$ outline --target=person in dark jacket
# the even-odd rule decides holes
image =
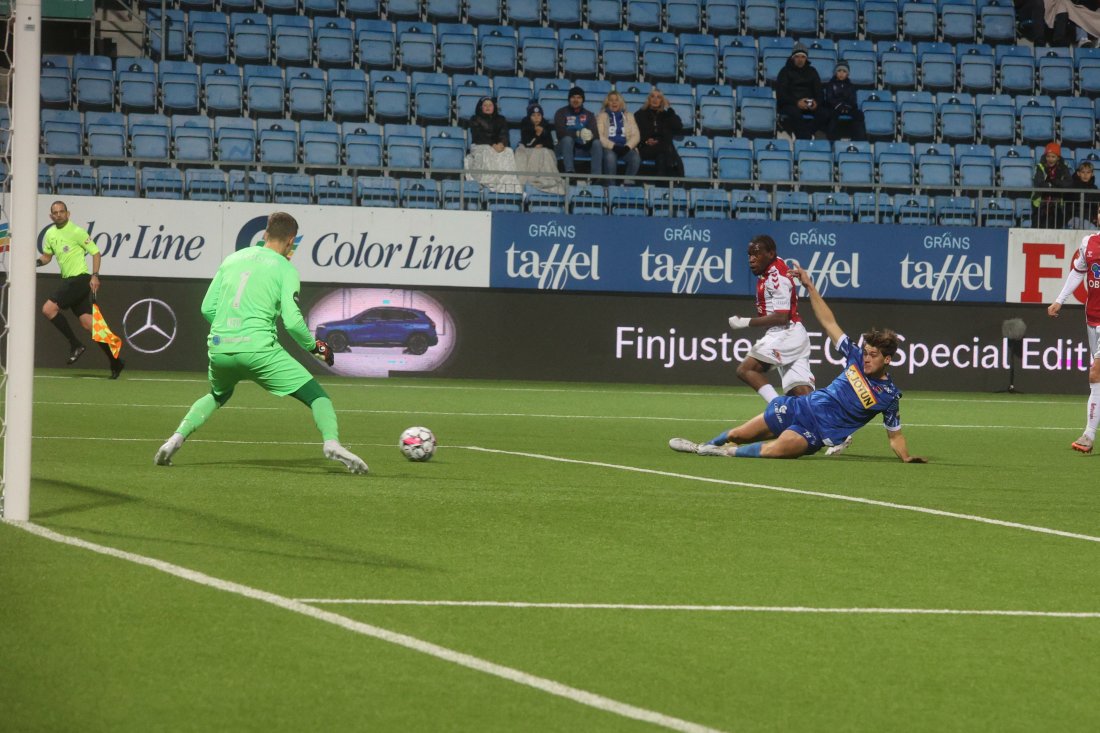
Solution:
[[[1050,189],[1068,189],[1071,185],[1072,175],[1068,166],[1062,157],[1060,143],[1052,142],[1046,146],[1042,159],[1037,163],[1033,179],[1034,192],[1032,200],[1033,209],[1032,228],[1060,229],[1064,226],[1065,220],[1064,202],[1061,194]]]
[[[575,169],[575,149],[581,148],[590,152],[591,156],[590,172],[594,175],[601,175],[603,158],[596,121],[597,115],[584,107],[585,93],[580,87],[572,87],[568,93],[568,104],[556,111],[554,118],[554,128],[557,139],[556,152],[561,159],[565,173],[573,173]]]
[[[658,88],[653,88],[647,98],[645,106],[634,114],[634,118],[640,134],[641,143],[638,149],[642,160],[655,160],[654,174],[658,176],[683,176],[683,164],[674,144],[674,139],[682,134],[683,123],[662,92]]]
[[[827,130],[828,140],[835,141],[847,136],[850,140],[866,140],[866,132],[863,114],[858,106],[856,89],[849,78],[849,64],[842,60],[835,67],[834,75],[823,87],[824,106],[830,115]]]
[[[552,128],[550,123],[545,119],[542,107],[533,102],[527,109],[527,116],[520,122],[520,142],[515,151],[516,166],[521,183],[530,185],[544,192],[565,195],[565,183],[558,171]],[[533,174],[524,177],[523,173]]]
[[[508,123],[497,107],[495,100],[489,97],[482,97],[469,124],[471,144],[470,151],[465,160],[467,179],[475,181],[495,192],[519,192],[521,187],[515,175],[516,163],[513,151],[509,146]]]
[[[792,53],[783,69],[779,72],[774,86],[777,102],[777,112],[782,127],[799,139],[812,139],[817,131],[825,129],[828,122],[828,113],[822,103],[822,85],[819,75],[809,62],[806,46],[801,43],[796,43]]]
[[[1065,203],[1068,221],[1066,227],[1070,229],[1091,229],[1100,208],[1100,191],[1097,186],[1095,178],[1095,170],[1092,162],[1085,160],[1078,164],[1076,171],[1071,179],[1070,188],[1079,189],[1073,193],[1066,193],[1065,198]]]
[[[483,97],[478,102],[475,114],[471,117],[469,126],[472,145],[509,146],[508,124],[506,118],[499,112],[495,100],[489,97]],[[500,152],[503,148],[498,148],[496,152]]]

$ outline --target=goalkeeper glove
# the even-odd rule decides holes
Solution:
[[[728,321],[730,328],[733,330],[739,330],[749,326],[750,318],[737,316],[731,316]]]
[[[317,340],[314,347],[311,352],[320,361],[330,367],[334,365],[334,354],[330,346],[324,340]]]

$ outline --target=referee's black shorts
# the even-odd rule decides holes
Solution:
[[[62,283],[49,299],[55,302],[61,310],[68,309],[78,317],[92,313],[90,282],[90,274],[83,274],[67,278],[62,278]]]

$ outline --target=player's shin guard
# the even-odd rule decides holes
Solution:
[[[324,441],[339,441],[338,432],[338,423],[333,404],[328,396],[324,396],[313,400],[310,406],[316,426],[321,433]]]
[[[186,438],[205,423],[208,418],[219,408],[219,403],[212,394],[206,394],[194,403],[183,419],[176,431]]]
[[[732,454],[732,457],[749,458],[760,458],[763,443],[753,443],[746,445],[738,445]]]

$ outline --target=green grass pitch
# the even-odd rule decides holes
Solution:
[[[0,729],[16,731],[286,730],[461,731],[806,730],[1095,730],[1100,723],[1100,463],[1068,449],[1084,422],[1086,385],[1074,396],[906,392],[901,415],[912,454],[929,457],[929,465],[903,465],[893,457],[878,420],[860,432],[847,454],[785,462],[698,457],[669,451],[669,436],[704,439],[763,410],[763,401],[744,388],[460,381],[323,379],[339,413],[342,441],[368,461],[372,474],[359,478],[324,457],[307,409],[246,384],[178,453],[171,468],[153,466],[152,455],[206,386],[204,374],[137,372],[111,383],[90,370],[39,370],[35,382],[32,522],[59,534],[154,559],[379,628],[653,714],[649,722],[401,646],[295,611],[0,524]],[[436,431],[441,448],[428,464],[407,463],[395,446],[401,430],[421,423]],[[963,614],[959,611],[1032,611],[1038,615]]]

